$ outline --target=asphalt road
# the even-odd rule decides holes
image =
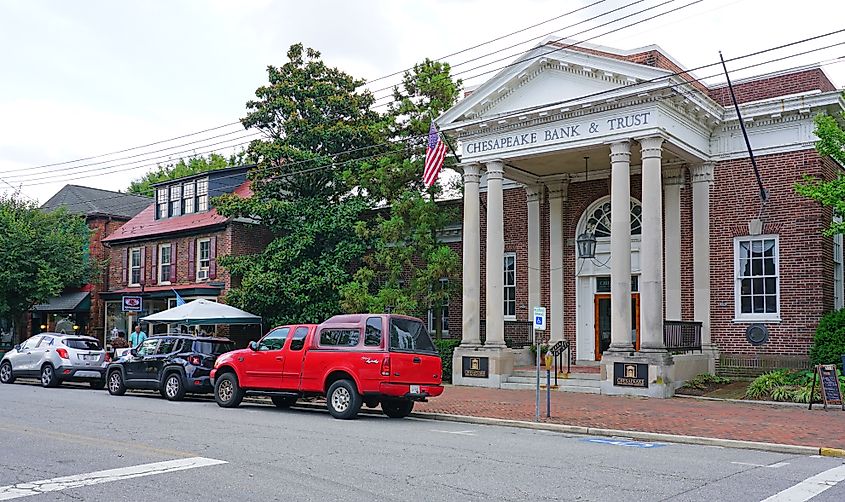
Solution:
[[[820,480],[845,478],[845,461],[838,459],[686,445],[627,442],[622,438],[594,438],[539,431],[413,419],[395,420],[367,415],[353,421],[334,420],[324,410],[279,410],[269,405],[246,403],[237,409],[222,409],[206,397],[173,404],[151,393],[129,393],[121,398],[73,384],[49,390],[20,380],[15,385],[0,385],[0,500],[167,501],[325,500],[398,501],[586,500],[605,501],[760,501],[789,489],[776,500],[845,501],[845,480],[818,494]],[[843,420],[838,414],[831,414],[831,420]]]

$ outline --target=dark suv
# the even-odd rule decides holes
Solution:
[[[127,389],[149,389],[158,390],[163,397],[173,401],[180,400],[188,393],[211,393],[213,389],[209,375],[218,356],[235,348],[231,339],[196,337],[188,335],[160,335],[148,338],[138,347],[134,348],[125,356],[110,364],[107,369],[107,384],[109,393],[113,395],[123,395]]]

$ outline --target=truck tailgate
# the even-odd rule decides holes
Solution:
[[[393,384],[438,385],[442,382],[442,374],[441,361],[439,356],[432,354],[391,351],[389,355],[390,359],[391,373],[388,381]]]

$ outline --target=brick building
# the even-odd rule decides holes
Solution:
[[[108,252],[103,245],[103,239],[111,234],[149,205],[151,198],[130,194],[75,185],[66,185],[40,207],[45,211],[51,211],[63,207],[70,213],[84,217],[91,232],[89,247],[89,257],[94,260],[100,271],[92,278],[90,283],[78,288],[68,289],[60,295],[34,307],[27,319],[26,333],[20,338],[23,339],[42,331],[75,331],[103,339],[103,314],[104,302],[101,296],[106,284]]]
[[[463,175],[462,298],[450,301],[451,334],[463,341],[455,355],[453,382],[472,385],[505,386],[529,336],[532,306],[546,306],[550,341],[570,344],[572,363],[601,367],[601,392],[667,396],[686,378],[705,371],[752,373],[771,367],[805,366],[819,316],[843,305],[842,237],[823,237],[822,230],[831,222],[832,212],[794,193],[794,184],[808,174],[830,180],[844,168],[814,151],[813,116],[845,110],[842,94],[819,67],[805,67],[735,81],[736,95],[769,201],[764,206],[727,86],[709,87],[696,80],[658,46],[625,51],[601,47],[570,47],[550,40],[529,51],[437,119],[439,126],[459,140]],[[465,359],[489,367],[489,378],[464,378],[460,368]]]
[[[109,249],[110,263],[105,300],[104,322],[109,331],[115,329],[130,332],[141,317],[176,306],[176,292],[187,301],[202,298],[219,301],[233,285],[237,285],[239,280],[217,264],[217,256],[260,253],[270,240],[266,231],[250,220],[229,218],[218,214],[211,201],[216,196],[232,193],[245,198],[251,195],[246,173],[253,166],[243,166],[209,172],[156,184],[154,201],[136,216],[103,241]],[[124,311],[123,297],[142,297],[142,312]],[[163,332],[176,327],[161,326],[143,327],[148,334]],[[257,334],[259,326],[247,332],[230,332],[233,336]]]

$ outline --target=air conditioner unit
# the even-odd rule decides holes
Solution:
[[[198,280],[207,280],[209,276],[208,274],[208,270],[207,268],[203,268],[198,270],[197,277]]]

